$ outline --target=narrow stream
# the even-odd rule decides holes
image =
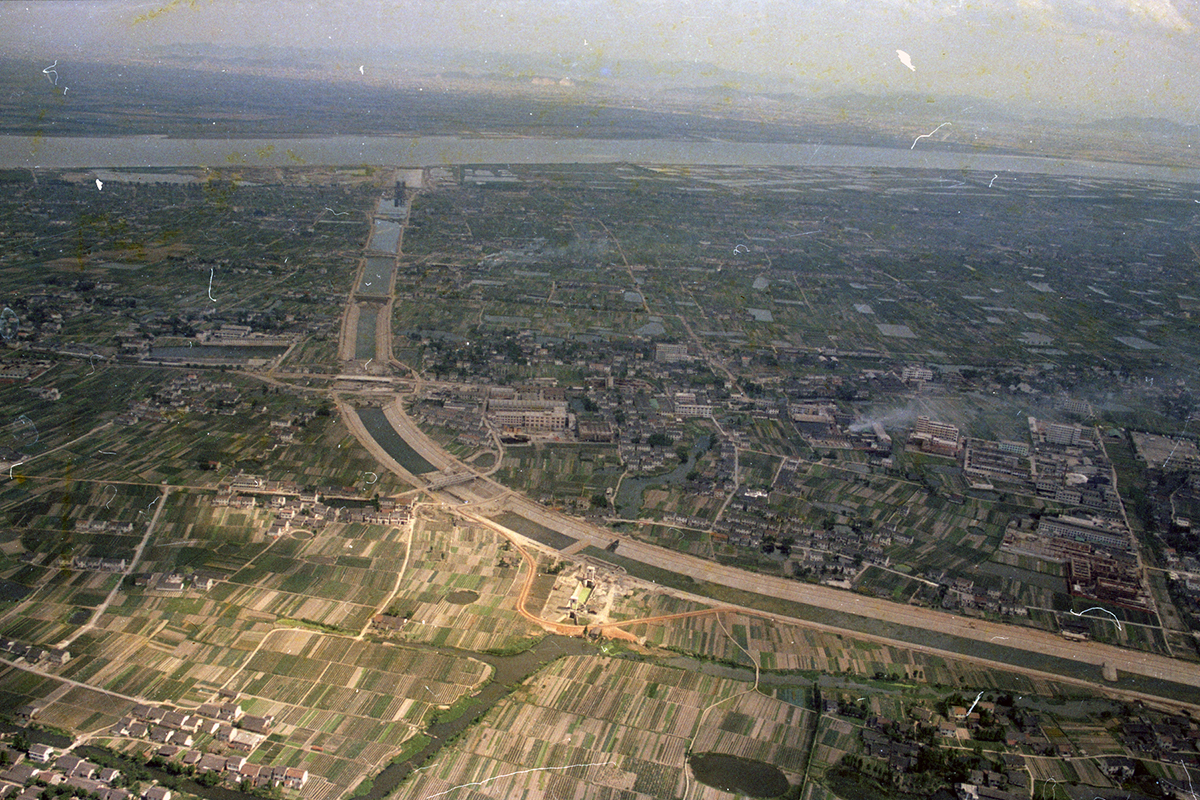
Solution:
[[[535,647],[516,655],[500,656],[453,649],[409,644],[403,645],[450,655],[471,658],[488,663],[494,671],[490,681],[470,698],[475,702],[467,711],[454,720],[430,724],[424,732],[431,740],[428,745],[405,760],[391,763],[376,775],[369,791],[354,795],[355,800],[381,800],[393,792],[419,764],[426,763],[446,744],[453,739],[540,668],[560,657],[590,654],[597,652],[597,646],[585,639],[552,635],[544,637]]]
[[[531,674],[560,657],[593,654],[597,652],[598,646],[586,639],[551,635],[545,637],[532,648],[516,655],[496,655],[405,642],[404,647],[481,661],[493,668],[491,679],[470,698],[475,702],[455,720],[431,723],[423,732],[432,739],[426,746],[405,760],[391,763],[376,775],[368,791],[354,796],[356,800],[380,800],[394,792],[419,764],[426,763],[443,747],[523,683]],[[177,776],[186,791],[209,800],[253,800],[256,796],[223,786],[203,786],[185,776]],[[74,749],[82,757],[115,758],[128,764],[145,768],[151,776],[161,782],[175,777],[164,771],[148,766],[142,761],[105,748],[82,745]],[[71,739],[40,731],[29,731],[30,741],[43,741],[59,748],[66,748]],[[0,733],[26,729],[0,724]]]
[[[689,472],[694,469],[697,461],[709,448],[709,436],[702,436],[690,450],[690,457],[687,462],[679,464],[669,472],[649,476],[627,477],[621,482],[619,494],[614,500],[618,515],[627,519],[637,519],[640,515],[645,490],[655,485],[677,485],[682,483]]]

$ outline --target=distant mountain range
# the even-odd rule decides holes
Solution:
[[[1099,131],[1129,135],[1146,134],[1167,137],[1182,137],[1186,140],[1195,142],[1199,146],[1200,124],[1183,124],[1161,118],[1119,117],[1098,120],[1081,126]]]
[[[521,85],[537,78],[565,80],[579,90],[603,90],[610,93],[658,91],[668,95],[742,99],[757,98],[790,103],[819,103],[827,107],[885,119],[906,116],[929,116],[915,111],[922,108],[933,115],[966,114],[974,121],[1034,121],[1057,125],[1041,118],[1034,108],[1002,107],[993,101],[967,95],[935,95],[912,93],[871,94],[860,92],[830,92],[818,82],[727,69],[709,62],[670,61],[652,62],[627,58],[607,60],[600,56],[588,59],[498,52],[442,51],[431,48],[388,51],[366,51],[359,48],[331,48],[307,51],[299,62],[293,49],[208,45],[164,47],[149,52],[180,67],[204,59],[259,69],[285,69],[292,74],[304,72],[334,80],[341,76],[352,77],[360,64],[375,72],[389,74],[399,81],[436,77],[458,80],[506,81]],[[1200,125],[1176,123],[1167,119],[1124,117],[1084,122],[1081,127],[1102,132],[1192,136]]]

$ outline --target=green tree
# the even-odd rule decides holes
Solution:
[[[215,771],[210,770],[202,773],[195,778],[195,781],[200,785],[206,787],[211,787],[217,785],[220,780],[220,774]]]

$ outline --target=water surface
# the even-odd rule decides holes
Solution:
[[[1115,179],[1200,183],[1200,169],[1076,160],[939,148],[933,144],[907,149],[825,144],[755,143],[719,141],[620,140],[513,138],[464,139],[459,137],[345,136],[267,139],[178,139],[146,135],[122,137],[86,137],[0,136],[0,168],[179,167],[226,167],[233,163],[249,166],[297,166],[298,161],[311,166],[379,164],[436,166],[461,164],[636,163],[696,165],[791,166],[964,170],[1002,174],[1008,172]]]

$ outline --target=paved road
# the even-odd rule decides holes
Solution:
[[[701,580],[831,610],[979,641],[993,641],[1004,646],[1069,659],[1099,667],[1107,663],[1121,671],[1200,687],[1200,667],[1193,663],[1092,642],[1074,642],[1044,631],[958,616],[931,609],[905,605],[844,591],[768,576],[754,574],[639,542],[622,541],[618,551],[620,555]]]
[[[555,513],[521,495],[513,494],[505,498],[506,509],[587,544],[602,548],[619,539],[618,555],[707,582],[899,626],[928,631],[1074,661],[1088,667],[1080,673],[1097,672],[1106,662],[1123,674],[1157,678],[1200,688],[1200,665],[1153,654],[1091,642],[1073,642],[1058,635],[1026,627],[967,618],[927,608],[906,605],[836,589],[746,571],[641,542],[580,520]],[[401,435],[420,452],[439,447],[406,417],[402,420],[392,417]],[[931,650],[928,644],[899,630],[894,637],[872,637],[901,646],[916,646]],[[363,443],[374,452],[380,448],[366,435]],[[1001,668],[1021,670],[1017,665],[995,661]],[[861,632],[846,628],[848,635],[861,636]],[[965,654],[942,650],[954,658]],[[499,484],[493,484],[498,491],[508,491]],[[796,624],[810,624],[797,618]],[[443,457],[454,460],[442,450]],[[490,484],[490,478],[478,478]],[[1100,686],[1100,681],[1087,681]]]
[[[1200,687],[1200,665],[1161,656],[1090,642],[1077,642],[1031,628],[965,618],[931,609],[922,608],[776,577],[752,573],[624,537],[602,528],[550,511],[519,494],[506,498],[505,507],[538,523],[585,543],[604,548],[617,538],[619,556],[718,585],[800,603],[836,614],[840,612],[888,624],[891,635],[870,637],[902,646],[931,649],[921,634],[936,633],[1079,662],[1093,673],[1105,663],[1123,673]],[[408,418],[398,400],[388,411],[389,421],[412,447],[439,468],[471,472],[478,477],[474,484],[454,487],[454,494],[444,491],[437,494],[450,507],[486,500],[475,491],[488,487],[484,494],[507,493],[508,489],[462,464],[426,435]],[[426,482],[406,472],[378,446],[343,401],[338,403],[343,417],[357,439],[392,470],[419,487]],[[530,574],[518,604],[522,614],[532,578]],[[999,667],[1020,670],[1019,666],[997,661]],[[806,620],[795,620],[799,623],[839,628]],[[860,631],[844,628],[851,636],[862,636]],[[972,655],[946,651],[955,658]],[[482,521],[484,516],[469,515]]]
[[[673,572],[761,594],[884,623],[880,633],[866,633],[828,621],[805,619],[734,604],[714,604],[711,598],[668,588],[666,593],[711,607],[689,612],[618,621],[592,626],[612,638],[634,638],[626,628],[636,625],[654,625],[705,614],[738,613],[775,621],[782,625],[800,625],[878,643],[951,657],[1057,682],[1102,689],[1128,699],[1158,702],[1166,697],[1159,691],[1142,691],[1138,684],[1117,686],[1102,683],[1093,676],[1105,662],[1125,672],[1198,687],[1199,668],[1170,658],[1085,642],[1070,642],[1051,633],[957,616],[831,589],[767,576],[760,576],[617,536],[619,554]],[[1080,662],[1088,666],[1073,674],[1071,670],[1050,670],[1021,666],[967,650],[950,649],[927,632],[932,632]],[[542,619],[525,609],[532,578],[531,572],[517,605],[523,617],[550,631],[568,635],[580,633],[580,628]],[[580,541],[566,549],[573,552],[580,546],[610,544],[614,536],[600,528],[600,540],[588,539],[587,525],[565,517],[560,532],[580,536]],[[514,539],[518,550],[532,565],[532,558],[519,544],[528,538],[474,513],[465,513],[461,505],[450,510]],[[551,514],[526,500],[517,511],[543,524],[552,523]],[[1191,698],[1167,697],[1182,706],[1200,708]]]
[[[13,471],[35,460],[70,447],[100,431],[110,427],[114,424],[110,421],[100,424],[81,435],[45,451],[34,455],[24,457],[19,461],[11,463],[8,467],[9,480],[14,480],[22,475]]]
[[[606,547],[615,539],[619,540],[618,555],[676,573],[723,586],[889,623],[1076,661],[1099,668],[1106,663],[1113,665],[1122,673],[1145,676],[1200,687],[1200,665],[1158,655],[1092,642],[1075,642],[1047,632],[1025,627],[962,617],[932,609],[906,605],[823,586],[749,572],[628,538],[578,520],[556,514],[523,497],[515,496],[508,500],[510,510],[548,527],[597,547]],[[891,638],[898,646],[923,645],[920,641]],[[1011,665],[999,664],[1007,668],[1018,668]]]

